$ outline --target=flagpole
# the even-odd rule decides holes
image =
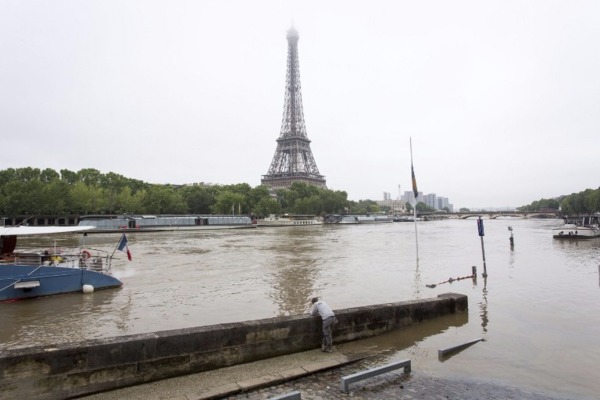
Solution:
[[[415,205],[413,210],[414,214],[413,219],[414,219],[415,231],[415,237],[416,249],[416,253],[417,263],[419,258],[418,247],[418,239],[417,234],[418,236],[417,227],[417,217],[416,204],[417,202],[415,198]]]
[[[414,197],[415,198],[413,210],[413,216],[415,228],[415,237],[416,251],[416,255],[417,265],[419,260],[418,247],[418,243],[417,220],[417,202],[418,192],[416,184],[416,178],[414,172],[413,162],[412,145],[412,139],[410,136],[410,143],[411,165],[411,169],[412,185]]]
[[[117,243],[111,255],[110,256],[111,259],[113,257],[115,253],[118,248],[121,241],[121,238]]]

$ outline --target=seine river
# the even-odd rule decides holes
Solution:
[[[311,296],[319,295],[335,309],[434,297],[447,292],[466,294],[469,299],[469,315],[442,319],[380,338],[376,344],[392,358],[412,358],[413,368],[439,376],[480,379],[579,398],[595,398],[600,391],[598,372],[600,365],[600,239],[568,242],[551,239],[551,230],[558,220],[486,219],[484,242],[488,277],[484,280],[481,242],[474,219],[424,222],[418,224],[418,261],[413,223],[285,228],[133,234],[128,237],[134,261],[128,262],[124,253],[118,253],[113,265],[113,274],[125,283],[121,289],[99,291],[89,295],[73,294],[0,304],[0,341],[4,349],[123,335],[305,313]],[[76,246],[112,250],[120,235],[61,236],[59,246]],[[478,338],[486,339],[447,359],[438,360],[438,350]],[[477,266],[478,278],[439,284],[449,279],[470,275],[472,266]],[[513,228],[515,246],[511,251],[508,226]],[[30,240],[20,243],[33,247],[42,245]]]

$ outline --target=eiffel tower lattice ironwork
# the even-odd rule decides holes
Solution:
[[[326,187],[325,177],[320,174],[310,148],[310,141],[307,135],[303,112],[298,52],[299,33],[292,27],[287,33],[288,48],[286,85],[283,116],[280,134],[277,140],[277,147],[267,174],[262,176],[261,183],[272,188],[288,188],[295,182],[302,182],[321,187]]]

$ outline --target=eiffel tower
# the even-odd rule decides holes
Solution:
[[[295,182],[302,182],[320,187],[326,188],[325,177],[320,174],[310,148],[310,141],[307,136],[303,112],[300,78],[298,47],[299,33],[292,27],[287,33],[288,48],[286,85],[283,116],[280,134],[277,140],[277,147],[267,174],[262,176],[261,183],[274,189],[287,188]]]

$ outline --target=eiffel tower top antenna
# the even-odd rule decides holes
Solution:
[[[302,182],[321,187],[326,187],[325,177],[320,174],[310,147],[310,141],[307,136],[304,118],[300,80],[298,49],[299,33],[292,25],[287,34],[288,47],[287,72],[283,114],[280,134],[277,140],[277,147],[267,174],[262,176],[261,183],[274,189],[290,187],[293,182]]]

